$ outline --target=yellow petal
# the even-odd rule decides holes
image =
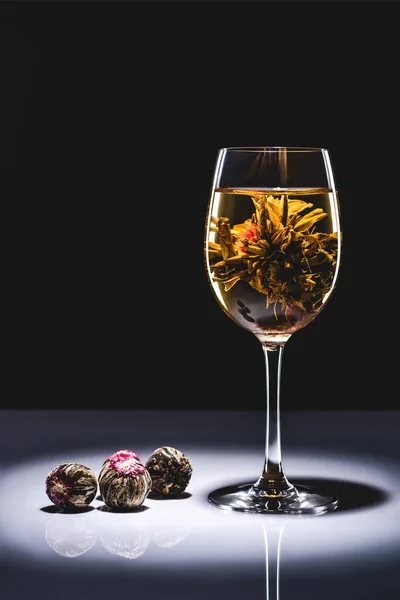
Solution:
[[[294,229],[297,231],[304,231],[308,230],[317,222],[328,215],[324,213],[322,209],[318,208],[312,211],[306,215],[305,215],[295,224]]]
[[[300,200],[293,199],[289,199],[288,202],[288,215],[290,216],[296,213],[298,213],[306,209],[306,208],[310,208],[314,205],[312,203],[308,203]]]

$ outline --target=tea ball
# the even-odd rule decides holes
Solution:
[[[69,463],[63,463],[53,469],[47,476],[45,482],[46,493],[50,500],[58,507],[67,510],[79,510],[87,508],[96,496],[98,485],[97,479],[95,474],[91,469],[84,465],[74,462]]]
[[[181,451],[175,448],[166,446],[155,449],[148,459],[145,465],[152,479],[152,492],[164,496],[179,496],[184,492],[191,478],[192,472],[192,467],[188,457],[184,455]]]
[[[140,460],[138,455],[130,450],[121,450],[114,453],[105,460],[103,464],[98,477],[100,493],[103,501],[110,508],[118,510],[127,510],[139,507],[144,501],[150,492],[152,487],[152,481],[149,472]]]

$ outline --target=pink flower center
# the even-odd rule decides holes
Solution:
[[[243,233],[240,237],[241,237],[241,239],[247,238],[250,242],[256,242],[257,240],[257,226],[255,223],[250,225],[249,226]]]
[[[110,468],[116,471],[121,475],[128,475],[135,476],[139,474],[143,474],[145,471],[145,466],[141,462],[137,454],[129,450],[122,450],[115,453],[109,457]]]
[[[256,242],[258,241],[257,234],[257,225],[254,223],[252,223],[242,232],[240,236],[240,240],[246,239],[250,242]],[[247,250],[243,244],[239,241],[238,240],[235,244],[235,245],[240,251],[244,252],[248,251]]]

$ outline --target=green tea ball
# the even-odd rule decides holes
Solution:
[[[69,511],[86,509],[96,496],[98,485],[97,479],[95,474],[91,469],[84,465],[74,462],[61,464],[53,469],[47,476],[45,482],[46,493],[50,500],[58,507]]]
[[[142,505],[152,488],[152,481],[149,472],[139,459],[138,455],[130,450],[121,450],[116,452],[104,461],[98,478],[101,497],[105,504],[110,508],[116,510],[127,510],[134,509]]]
[[[145,466],[150,474],[152,481],[152,492],[162,496],[179,496],[184,492],[191,478],[192,472],[192,467],[188,457],[184,455],[181,451],[175,448],[166,446],[155,449],[148,459]]]

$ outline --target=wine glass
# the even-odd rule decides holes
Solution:
[[[214,490],[208,496],[209,503],[219,508],[250,513],[319,514],[336,510],[339,498],[318,488],[291,484],[284,471],[281,455],[280,400],[282,358],[285,345],[294,333],[311,323],[327,304],[336,285],[340,264],[342,239],[339,203],[329,151],[322,148],[296,147],[231,147],[219,149],[207,212],[205,236],[205,263],[208,279],[215,298],[226,315],[239,325],[256,336],[261,343],[265,359],[266,377],[266,429],[264,466],[258,481],[250,481]]]

